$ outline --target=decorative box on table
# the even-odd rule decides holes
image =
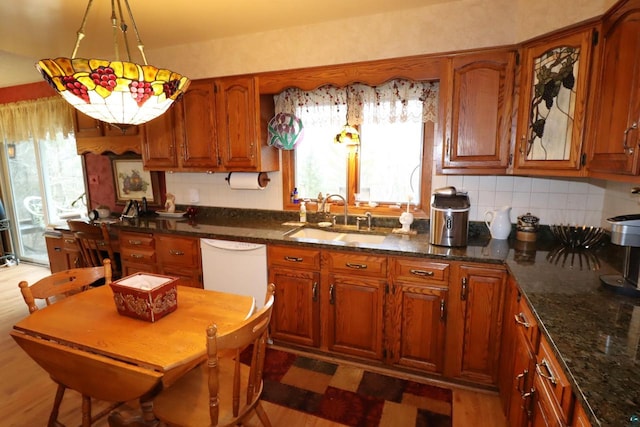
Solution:
[[[177,309],[177,282],[179,278],[149,273],[135,273],[110,283],[114,296],[114,300],[119,314],[144,320],[154,322]]]

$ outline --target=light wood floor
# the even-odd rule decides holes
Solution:
[[[29,314],[18,289],[18,282],[25,279],[30,283],[49,274],[49,270],[38,266],[22,263],[12,268],[0,267],[0,336],[0,364],[2,371],[0,386],[0,425],[9,427],[42,426],[46,424],[56,388],[45,372],[22,351],[8,334],[14,323]],[[453,419],[454,427],[506,427],[507,423],[501,409],[499,398],[495,393],[454,388]],[[274,427],[282,426],[311,427],[328,427],[340,425],[265,402],[264,406]],[[68,426],[80,425],[80,396],[72,391],[67,391],[62,405],[60,420]],[[94,426],[103,427],[108,425],[106,419],[102,419]],[[246,424],[251,427],[260,425],[256,418]],[[93,409],[100,410],[100,404]]]

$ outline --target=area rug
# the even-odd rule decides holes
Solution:
[[[356,366],[328,362],[275,349],[268,347],[265,362],[263,400],[349,426],[366,427],[406,426],[427,427],[452,427],[452,392],[448,389],[371,372]]]

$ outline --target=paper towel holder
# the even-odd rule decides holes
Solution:
[[[265,172],[261,172],[257,173],[257,181],[259,186],[263,188],[267,186],[268,182],[270,182],[270,178],[269,178],[267,173]],[[224,179],[227,181],[228,185],[232,185],[230,183],[231,176],[233,172],[229,172],[228,176]]]

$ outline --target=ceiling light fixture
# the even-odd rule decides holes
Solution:
[[[36,66],[46,81],[74,107],[86,115],[111,124],[123,130],[129,126],[143,124],[163,114],[188,88],[190,80],[186,77],[166,69],[161,69],[147,64],[144,47],[139,35],[128,0],[123,0],[133,27],[144,65],[132,62],[127,35],[127,27],[122,10],[121,0],[111,0],[111,25],[113,29],[113,40],[115,52],[115,60],[91,59],[75,58],[81,41],[85,36],[85,25],[93,0],[89,0],[76,40],[71,58],[41,59]],[[124,41],[128,61],[120,61],[118,41],[121,36]]]

